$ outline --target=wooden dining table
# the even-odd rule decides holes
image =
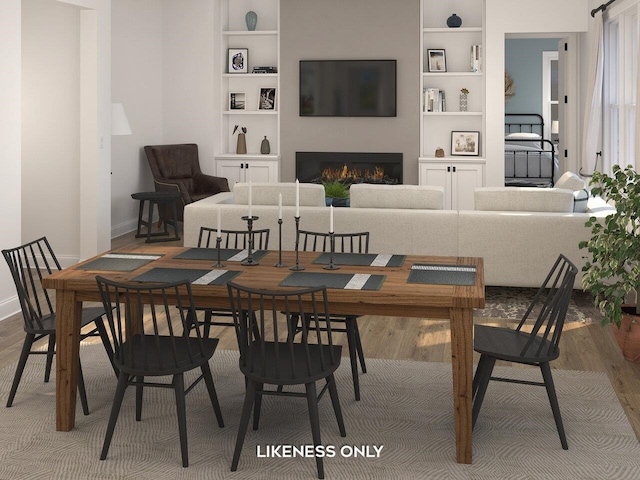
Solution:
[[[327,270],[323,264],[314,263],[320,254],[314,252],[270,251],[255,255],[257,265],[244,265],[238,261],[226,261],[224,267],[213,268],[217,261],[210,259],[179,258],[198,249],[158,245],[142,245],[112,250],[44,278],[43,287],[56,290],[57,341],[56,380],[56,430],[69,431],[75,427],[76,397],[78,376],[81,310],[84,302],[99,302],[100,298],[95,277],[99,275],[121,282],[137,281],[157,272],[169,272],[177,269],[211,271],[223,269],[234,273],[233,281],[257,289],[292,288],[279,285],[295,273],[288,268],[296,263],[304,267],[303,272],[331,275],[351,274],[366,278],[370,275],[380,280],[380,284],[371,289],[345,288],[329,288],[330,310],[343,314],[440,319],[449,319],[450,324],[456,459],[458,463],[472,463],[472,426],[473,308],[484,308],[485,301],[483,263],[482,258],[399,255],[402,259],[399,266],[343,265],[337,270]],[[471,268],[476,271],[471,285],[416,283],[408,281],[415,267],[424,265]],[[196,283],[191,284],[195,303],[200,307],[229,307],[228,292],[225,284],[212,285]],[[274,267],[280,258],[288,267]],[[130,266],[123,270],[122,262]],[[339,277],[323,277],[331,280]]]

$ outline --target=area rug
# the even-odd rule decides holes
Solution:
[[[491,286],[485,288],[486,305],[484,309],[478,309],[474,310],[474,316],[486,318],[502,318],[519,319],[523,316],[536,292],[536,288],[512,287],[495,287]],[[602,315],[594,305],[593,298],[590,294],[581,290],[574,290],[568,310],[566,321],[570,322],[599,323],[602,319]]]
[[[326,479],[604,479],[636,479],[640,470],[640,447],[605,374],[570,371],[553,371],[569,444],[568,452],[561,448],[544,388],[491,382],[474,434],[473,465],[462,465],[455,463],[451,368],[448,364],[368,359],[368,373],[361,376],[362,401],[354,402],[348,361],[336,372],[348,437],[340,438],[328,397],[321,400],[320,410],[323,445],[337,449],[334,457],[325,459]],[[43,360],[31,359],[12,408],[0,408],[0,479],[9,479],[253,479],[316,479],[314,458],[258,456],[258,447],[263,455],[269,446],[310,445],[310,428],[304,399],[265,397],[260,429],[248,432],[237,473],[229,471],[243,396],[244,383],[237,366],[237,352],[218,351],[211,362],[226,426],[218,428],[203,384],[198,384],[187,398],[187,413],[190,466],[185,469],[181,465],[174,397],[170,390],[146,389],[142,422],[134,421],[134,391],[127,392],[107,460],[98,460],[116,381],[100,345],[81,348],[91,414],[85,417],[78,406],[76,428],[69,433],[55,432],[55,383],[42,384]],[[539,380],[538,369],[498,367],[498,373]],[[14,367],[0,370],[0,401],[5,403]]]

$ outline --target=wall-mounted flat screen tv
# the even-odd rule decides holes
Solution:
[[[396,117],[396,60],[300,60],[300,81],[299,112],[300,116],[335,116],[358,117]]]

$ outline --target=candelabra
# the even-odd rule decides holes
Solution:
[[[282,225],[283,221],[282,218],[278,218],[279,239],[279,240],[278,262],[273,266],[278,267],[284,267],[288,266],[286,264],[282,262]]]
[[[241,262],[242,265],[251,266],[259,265],[259,261],[253,259],[253,255],[252,253],[253,249],[254,237],[252,230],[253,225],[253,221],[258,219],[260,217],[254,216],[244,216],[240,219],[247,221],[248,241],[248,251],[246,259]]]
[[[329,264],[324,266],[323,268],[329,270],[335,270],[341,268],[339,267],[333,263],[333,257],[335,250],[335,237],[334,232],[329,232],[330,246],[330,251]]]
[[[300,218],[301,217],[298,216],[294,217],[296,226],[296,230],[295,251],[295,265],[291,267],[290,266],[290,270],[297,271],[304,270],[303,266],[299,265],[299,222]]]

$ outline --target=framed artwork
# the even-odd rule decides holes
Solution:
[[[229,110],[245,110],[246,108],[245,93],[239,92],[231,92],[229,95],[229,107],[228,105]]]
[[[228,48],[228,73],[248,73],[248,48]]]
[[[427,49],[428,71],[430,72],[446,72],[446,55],[444,49]]]
[[[452,131],[451,136],[451,156],[479,156],[479,131]]]
[[[260,88],[259,105],[258,110],[275,110],[276,106],[276,88],[268,87]]]

